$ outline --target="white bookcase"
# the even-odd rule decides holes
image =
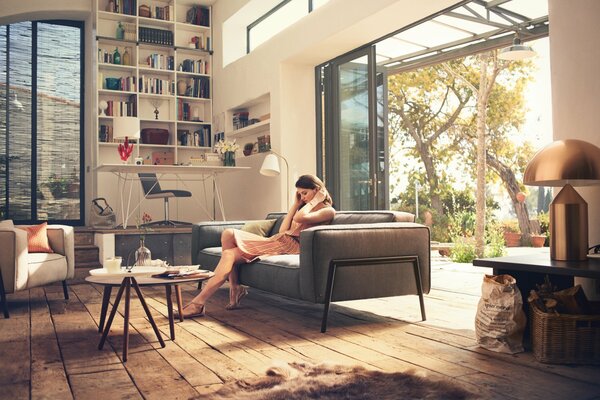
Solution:
[[[169,133],[168,143],[163,145],[141,142],[134,152],[134,156],[150,159],[153,152],[167,152],[175,164],[185,165],[189,163],[191,158],[199,158],[204,152],[212,150],[214,130],[212,124],[212,51],[211,8],[200,1],[184,0],[159,1],[153,0],[96,0],[96,70],[97,92],[95,108],[97,112],[94,145],[96,152],[96,165],[120,162],[117,150],[118,143],[111,142],[109,137],[114,117],[118,115],[131,115],[140,117],[141,129],[166,129]],[[188,23],[192,8],[196,8],[201,16],[195,23]],[[104,102],[113,105],[107,110],[109,115],[103,115],[99,105]],[[152,9],[150,17],[142,16],[140,6],[147,6]],[[114,64],[115,48],[120,55],[121,64]],[[124,29],[123,38],[117,38],[119,23]],[[106,79],[111,78],[118,80],[118,87],[113,87]],[[124,65],[126,51],[130,62]]]

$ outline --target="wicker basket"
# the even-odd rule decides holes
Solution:
[[[534,356],[539,361],[545,363],[586,364],[600,364],[600,315],[582,315],[545,313],[534,304],[530,302],[531,328],[531,333]]]

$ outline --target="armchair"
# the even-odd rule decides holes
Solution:
[[[1,221],[0,226],[0,277],[0,298],[5,318],[9,318],[8,306],[6,296],[8,294],[60,281],[62,282],[65,299],[69,298],[66,280],[74,277],[74,232],[72,227],[63,225],[47,225],[48,242],[54,253],[29,253],[28,246],[27,232],[13,226],[12,221]]]

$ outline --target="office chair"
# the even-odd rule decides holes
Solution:
[[[161,198],[164,199],[164,209],[165,219],[161,221],[154,221],[143,225],[143,226],[164,225],[174,226],[181,225],[192,225],[189,222],[173,221],[169,219],[169,198],[178,197],[191,197],[191,192],[184,190],[162,190],[158,181],[156,174],[152,173],[138,173],[146,199],[157,199]]]

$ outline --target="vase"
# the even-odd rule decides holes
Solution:
[[[145,240],[142,236],[140,239],[140,247],[136,250],[135,255],[135,266],[148,266],[152,265],[151,251],[145,246]]]
[[[231,151],[228,151],[223,154],[223,165],[226,166],[235,167],[236,163],[235,158],[235,152]]]
[[[504,232],[503,234],[506,246],[507,247],[519,247],[521,243],[521,235],[520,233],[510,232]]]

